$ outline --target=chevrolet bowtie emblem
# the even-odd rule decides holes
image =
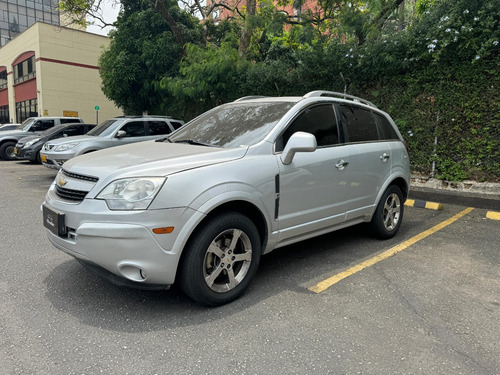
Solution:
[[[58,181],[58,185],[62,187],[63,185],[64,187],[67,183],[67,182],[64,178],[62,178]]]

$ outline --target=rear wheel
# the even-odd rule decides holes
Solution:
[[[403,195],[400,188],[396,185],[392,185],[386,190],[379,203],[370,224],[371,230],[375,236],[384,239],[392,238],[397,232],[402,222],[404,209],[403,199]]]
[[[212,218],[198,229],[190,240],[185,249],[185,253],[180,268],[180,286],[187,295],[200,304],[207,306],[218,306],[229,302],[241,296],[249,285],[257,270],[260,258],[260,239],[258,231],[252,221],[240,213],[223,213]]]
[[[0,146],[0,157],[4,160],[16,160],[15,153],[14,155],[14,150],[16,143],[7,141]]]

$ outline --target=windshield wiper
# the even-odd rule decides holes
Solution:
[[[168,138],[170,137],[165,137],[155,140],[155,142],[160,142],[169,141],[167,142],[171,143],[173,142]]]
[[[212,147],[214,146],[210,144],[207,144],[193,140],[194,139],[184,139],[182,140],[178,140],[173,142],[176,143],[186,143],[192,145],[196,145]]]

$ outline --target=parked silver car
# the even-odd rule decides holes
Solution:
[[[367,222],[377,237],[390,238],[396,234],[403,218],[403,210],[410,183],[409,156],[401,135],[390,117],[367,101],[341,94],[314,91],[302,97],[254,98],[240,100],[217,107],[193,120],[161,141],[145,142],[81,156],[68,161],[59,172],[42,205],[44,225],[48,228],[48,237],[55,246],[73,256],[86,266],[118,284],[154,288],[165,288],[177,281],[185,293],[201,304],[211,306],[224,304],[240,296],[248,286],[258,267],[260,256],[274,249],[345,227]]]
[[[100,124],[85,135],[55,139],[45,143],[40,153],[40,158],[43,165],[48,168],[57,169],[61,168],[62,164],[73,157],[103,149],[133,143],[156,139],[166,135],[181,127],[185,123],[182,121],[163,116],[122,116],[107,120]]]

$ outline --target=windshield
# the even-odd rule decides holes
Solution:
[[[284,102],[252,103],[238,102],[219,106],[195,119],[174,133],[169,139],[170,142],[188,142],[194,144],[202,144],[219,147],[230,148],[253,145],[261,141],[295,103],[291,102]]]
[[[29,130],[32,125],[36,120],[35,118],[27,118],[26,120],[22,122],[23,123],[19,126],[19,130],[20,129],[24,131],[29,131]]]
[[[103,122],[97,126],[87,133],[87,135],[96,136],[106,136],[112,133],[115,129],[116,128],[111,126],[116,123],[117,123],[118,120],[114,120],[110,119]]]

